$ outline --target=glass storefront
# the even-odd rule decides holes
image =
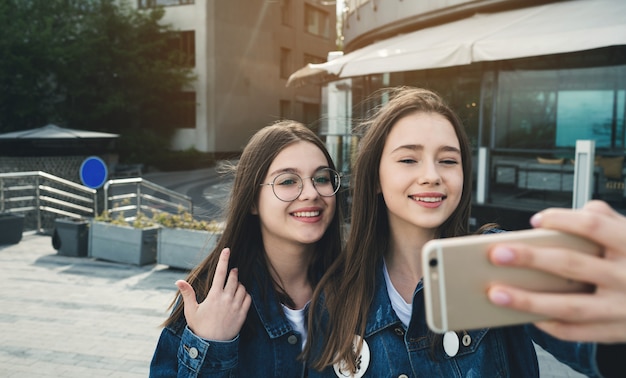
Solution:
[[[486,203],[505,209],[520,209],[535,211],[551,206],[572,207],[575,147],[577,139],[595,140],[596,164],[594,170],[593,197],[605,200],[621,211],[626,212],[626,169],[624,163],[626,140],[626,45],[583,52],[531,58],[502,62],[487,62],[465,66],[428,70],[376,75],[352,79],[351,91],[353,102],[351,121],[355,124],[370,115],[373,109],[386,101],[384,93],[378,90],[391,86],[406,85],[424,87],[440,93],[457,112],[464,123],[474,148],[487,147],[489,152],[489,167]]]

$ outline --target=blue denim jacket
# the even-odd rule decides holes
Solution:
[[[296,358],[301,352],[302,335],[293,330],[277,300],[269,280],[265,280],[267,286],[263,288],[268,298],[262,299],[260,286],[247,287],[252,299],[252,303],[246,322],[250,326],[232,341],[220,342],[205,340],[193,334],[187,326],[184,319],[173,325],[163,329],[150,366],[150,377],[299,377],[303,377],[305,365]]]
[[[561,361],[578,371],[591,377],[601,376],[596,363],[596,344],[563,342],[550,336],[531,325],[496,328],[467,331],[469,338],[465,338],[468,345],[461,343],[458,353],[453,357],[448,357],[441,344],[433,347],[425,320],[423,292],[421,281],[414,294],[412,315],[408,330],[401,322],[394,311],[388,296],[381,260],[376,277],[376,289],[366,325],[365,339],[370,351],[370,360],[363,377],[539,377],[539,371],[537,358],[533,344],[533,340]],[[309,371],[309,377],[337,377],[332,367],[328,367],[323,372]],[[313,350],[320,350],[321,346],[314,342],[312,346]]]

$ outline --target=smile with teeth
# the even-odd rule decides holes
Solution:
[[[298,217],[316,217],[320,215],[320,211],[304,211],[300,212],[295,212],[294,211],[293,216]]]
[[[443,197],[411,197],[415,200],[423,202],[428,202],[432,203],[436,202],[440,202],[445,198]]]

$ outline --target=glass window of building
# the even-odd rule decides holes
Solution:
[[[281,5],[281,17],[282,25],[289,26],[293,24],[292,20],[293,16],[292,5],[292,1],[290,0],[282,0]]]
[[[624,115],[626,111],[625,95],[626,91],[626,66],[617,66],[546,70],[499,71],[496,110],[495,147],[509,149],[554,149],[573,148],[579,139],[594,139],[598,149],[623,151],[625,134]]]
[[[291,54],[291,50],[286,48],[280,48],[280,78],[287,79],[291,75],[292,71]]]
[[[330,16],[327,12],[320,9],[314,7],[308,4],[305,4],[305,30],[309,33],[321,37],[328,39],[331,33]]]
[[[148,8],[160,6],[170,6],[181,5],[194,4],[194,0],[138,0],[138,8]]]
[[[171,115],[174,126],[178,128],[196,128],[196,92],[179,92],[172,101],[173,106]]]
[[[186,31],[174,32],[172,37],[170,41],[170,51],[176,52],[179,64],[183,67],[195,67],[195,31]]]

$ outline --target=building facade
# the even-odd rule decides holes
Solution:
[[[485,216],[477,215],[474,222],[497,221],[510,228],[527,228],[527,214],[551,206],[572,207],[575,184],[577,140],[592,141],[595,164],[591,168],[590,197],[604,199],[620,210],[626,210],[626,169],[624,163],[626,148],[626,20],[623,16],[626,6],[622,0],[575,0],[555,1],[473,0],[410,1],[396,0],[345,0],[342,19],[344,53],[325,63],[308,65],[292,74],[289,84],[295,87],[312,83],[328,82],[325,89],[327,100],[324,109],[334,110],[322,116],[329,122],[322,131],[328,133],[341,166],[349,169],[351,152],[358,137],[351,132],[351,123],[364,117],[376,106],[386,101],[385,87],[401,85],[424,87],[437,91],[450,103],[463,120],[475,150],[475,209],[483,209]],[[339,110],[333,108],[336,103],[342,104]],[[478,159],[480,151],[486,159]]]
[[[301,121],[314,129],[318,128],[320,109],[320,87],[287,88],[286,83],[289,76],[295,69],[308,63],[324,63],[328,51],[336,49],[336,8],[321,1],[305,0],[271,0],[257,1],[235,0],[224,1],[210,0],[131,0],[140,10],[161,5],[165,10],[164,22],[180,32],[179,47],[188,57],[185,63],[192,66],[197,79],[191,88],[185,88],[180,95],[195,99],[196,107],[181,115],[184,125],[178,129],[172,142],[173,149],[180,150],[194,148],[203,152],[213,152],[218,157],[240,152],[252,134],[262,127],[277,120],[287,118]]]

